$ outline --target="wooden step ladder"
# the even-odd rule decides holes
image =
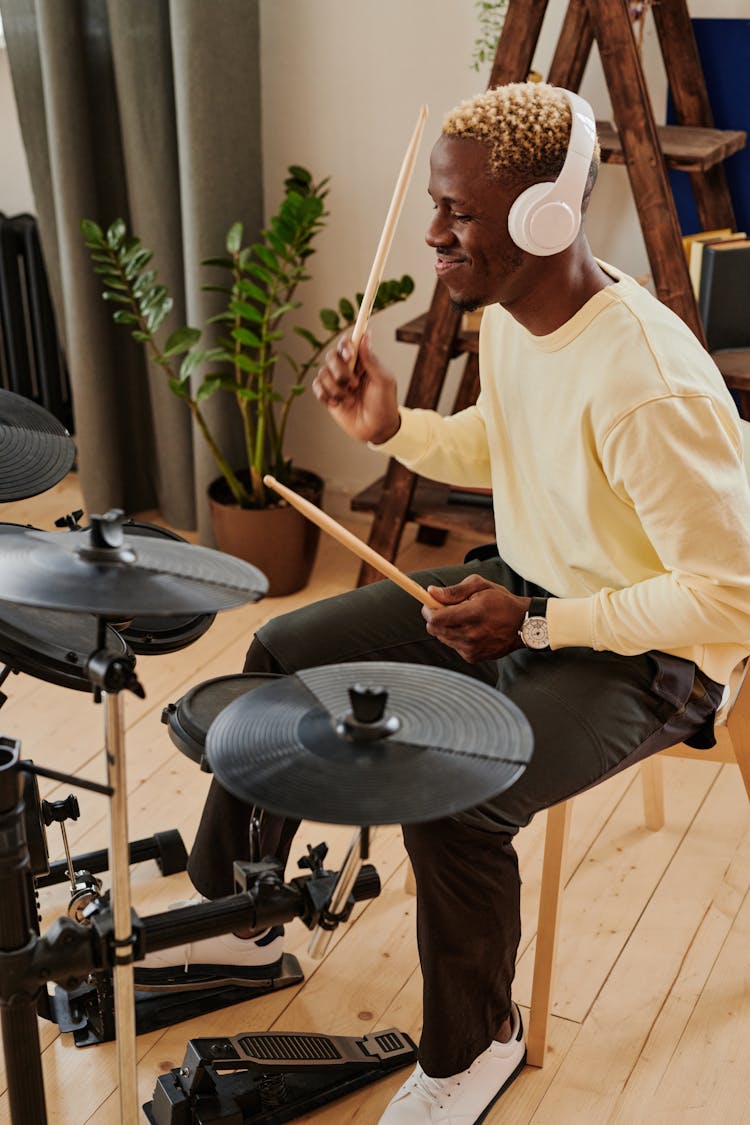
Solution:
[[[688,171],[702,230],[737,227],[722,161],[746,145],[745,132],[714,129],[712,114],[686,0],[658,0],[652,10],[678,124],[656,126],[626,0],[570,0],[547,78],[551,84],[578,91],[594,40],[598,48],[616,124],[597,122],[602,162],[626,165],[658,297],[681,317],[705,345],[705,337],[690,279],[667,168]],[[440,534],[459,527],[485,541],[494,537],[491,511],[454,503],[447,487],[423,480],[392,459],[384,477],[352,500],[352,509],[375,512],[369,543],[390,561],[395,558],[405,523],[413,521]],[[478,333],[461,330],[461,314],[450,306],[447,290],[438,283],[428,313],[402,327],[396,338],[420,345],[404,405],[437,409],[450,359],[465,353],[467,357],[453,411],[475,402],[478,389]],[[529,72],[547,7],[547,0],[509,0],[488,86],[524,80]],[[729,386],[737,392],[742,415],[750,420],[750,350],[717,353],[714,357]],[[361,586],[380,576],[365,564],[358,579]]]

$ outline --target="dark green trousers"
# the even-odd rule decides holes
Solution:
[[[307,667],[361,660],[403,661],[449,668],[497,686],[525,712],[534,733],[534,752],[529,766],[509,789],[486,804],[456,816],[426,824],[404,826],[403,833],[417,883],[417,934],[424,985],[420,1060],[427,1074],[440,1078],[464,1070],[491,1042],[510,1010],[511,989],[520,934],[520,882],[513,836],[536,812],[580,792],[621,769],[686,738],[711,746],[713,717],[722,688],[701,674],[692,663],[657,651],[630,657],[578,647],[542,653],[520,650],[498,661],[471,665],[426,633],[419,603],[391,583],[383,581],[276,618],[260,630],[249,651],[244,671],[288,674]],[[213,782],[188,866],[193,884],[210,899],[232,893],[232,862],[249,857],[249,807]],[[520,594],[545,596],[546,592],[520,578],[498,558],[415,573],[420,584],[450,585],[475,572]],[[298,822],[263,815],[262,851],[287,857]]]

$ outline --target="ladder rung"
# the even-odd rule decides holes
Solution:
[[[692,172],[705,171],[746,146],[748,136],[744,131],[710,129],[690,126],[664,125],[657,128],[660,144],[667,166],[674,169]],[[603,162],[620,164],[625,163],[619,133],[609,121],[596,121],[601,148]]]

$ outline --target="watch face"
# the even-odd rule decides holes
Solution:
[[[547,620],[543,617],[528,617],[523,623],[520,630],[522,639],[525,645],[531,649],[545,649],[549,647],[549,637]]]

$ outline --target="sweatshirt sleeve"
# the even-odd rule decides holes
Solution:
[[[385,443],[368,447],[395,458],[411,470],[433,480],[470,487],[491,487],[490,461],[486,431],[481,411],[481,395],[476,404],[454,415],[442,416],[437,411],[399,407],[401,425],[396,434]]]
[[[696,394],[661,398],[642,404],[612,427],[603,444],[602,463],[611,486],[624,502],[633,507],[665,571],[623,589],[604,589],[588,598],[552,599],[547,607],[552,648],[579,645],[631,655],[651,649],[673,650],[696,645],[735,644],[750,647],[750,487],[743,462],[741,435],[735,419],[708,396]]]

